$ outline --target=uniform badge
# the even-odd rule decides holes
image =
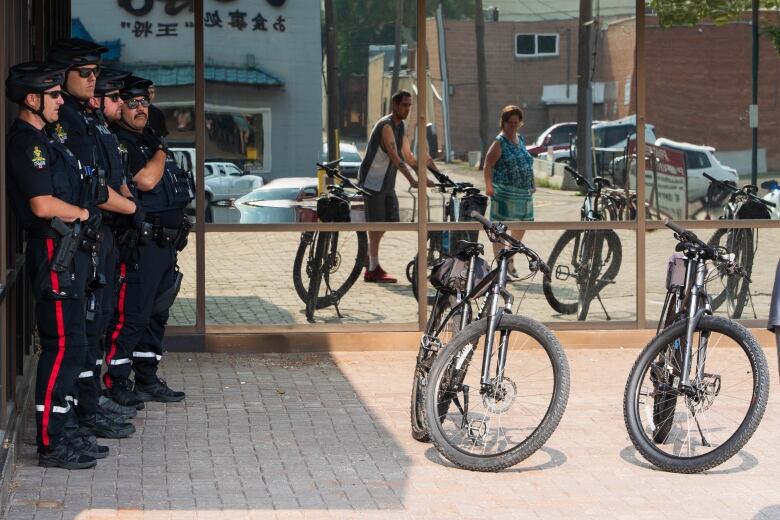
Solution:
[[[38,146],[34,146],[32,153],[33,155],[32,160],[32,164],[38,169],[42,169],[46,167],[46,159],[43,155],[41,150]]]
[[[54,135],[58,141],[63,144],[66,142],[68,137],[67,132],[63,126],[59,123],[55,124]]]

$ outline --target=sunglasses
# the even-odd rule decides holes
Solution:
[[[125,102],[126,106],[131,109],[135,109],[139,107],[139,105],[143,107],[149,107],[150,103],[148,99],[144,98],[139,100],[137,99],[132,99]]]
[[[88,78],[93,73],[96,79],[100,75],[100,70],[99,66],[94,68],[76,68],[72,69],[75,70],[81,78]]]
[[[62,97],[62,91],[60,90],[55,90],[57,91],[43,92],[42,93],[42,94],[56,100]]]
[[[113,102],[116,103],[120,101],[121,97],[119,93],[112,93],[114,94],[104,95],[101,97],[109,99]]]

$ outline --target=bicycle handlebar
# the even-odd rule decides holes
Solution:
[[[495,224],[481,214],[477,211],[473,211],[469,214],[471,218],[481,223],[488,235],[488,237],[492,242],[496,242],[500,239],[504,240],[529,259],[529,268],[533,271],[541,270],[544,274],[551,274],[551,269],[541,258],[537,253],[529,248],[519,240],[514,238],[506,232],[506,225],[499,223]]]
[[[723,248],[718,248],[710,246],[704,242],[694,233],[681,227],[667,217],[664,221],[665,226],[674,231],[679,242],[677,250],[686,249],[692,246],[704,253],[704,257],[720,263],[727,263],[728,273],[733,274],[740,275],[750,282],[751,280],[745,269],[741,266],[735,263],[731,257],[729,252]],[[726,251],[728,254],[721,254],[721,250]]]
[[[775,203],[765,200],[746,190],[747,185],[740,189],[733,185],[715,178],[704,171],[703,176],[711,182],[734,194],[742,194],[748,196],[749,199],[760,203],[770,207],[776,207]]]
[[[316,165],[324,170],[330,178],[336,177],[338,179],[347,187],[354,190],[363,195],[370,195],[369,192],[358,186],[340,172],[337,166],[342,159],[340,157],[338,160],[327,163],[323,163],[317,162]]]

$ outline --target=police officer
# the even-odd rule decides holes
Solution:
[[[175,402],[185,398],[184,392],[174,391],[156,374],[162,355],[162,342],[170,308],[180,287],[181,275],[176,264],[177,253],[185,246],[191,226],[183,211],[194,197],[194,183],[191,176],[179,167],[158,136],[147,129],[149,100],[148,89],[151,82],[133,75],[125,80],[121,93],[124,102],[121,121],[112,127],[128,154],[128,169],[146,213],[146,222],[139,232],[136,243],[120,243],[121,252],[119,301],[108,332],[107,372],[104,381],[113,399],[122,405],[131,405],[137,401]],[[131,368],[135,375],[134,389],[129,380]]]
[[[6,97],[19,105],[19,114],[9,130],[7,162],[9,199],[21,226],[27,231],[26,266],[32,284],[36,305],[35,311],[41,350],[37,368],[35,400],[39,465],[78,469],[93,467],[97,458],[106,457],[108,449],[73,430],[69,432],[65,428],[72,413],[73,391],[86,354],[85,313],[85,293],[91,258],[80,246],[82,224],[99,219],[100,212],[82,200],[82,191],[87,180],[85,171],[71,152],[44,132],[44,126],[57,121],[63,103],[61,85],[64,80],[64,68],[55,65],[29,62],[11,67],[6,83]]]
[[[124,214],[132,214],[137,212],[136,204],[117,193],[124,173],[115,144],[113,150],[107,140],[114,138],[89,106],[100,71],[101,56],[107,49],[91,42],[78,39],[64,39],[54,43],[49,53],[49,60],[68,67],[63,88],[64,103],[59,121],[49,126],[52,136],[71,150],[82,163],[95,171],[104,184],[100,208],[106,212]],[[112,438],[124,438],[135,432],[135,426],[124,421],[124,415],[107,413],[99,404],[99,388],[95,384],[95,372],[98,360],[101,356],[99,343],[107,324],[107,319],[99,307],[100,300],[110,300],[113,292],[102,289],[114,273],[106,271],[106,259],[113,247],[112,235],[106,224],[99,229],[86,231],[94,234],[97,240],[92,253],[92,279],[88,287],[86,326],[88,350],[83,369],[80,373],[76,394],[78,402],[77,410],[80,426],[99,437]]]
[[[94,361],[93,380],[90,384],[86,379],[79,379],[89,388],[80,388],[81,395],[99,392],[98,403],[104,411],[128,418],[136,416],[136,407],[122,406],[101,393],[101,371],[105,349],[105,334],[109,321],[113,315],[117,298],[116,288],[118,276],[118,251],[116,245],[116,235],[140,228],[144,218],[144,213],[141,205],[136,203],[137,211],[128,217],[108,211],[103,212],[103,240],[101,245],[100,262],[105,278],[106,285],[94,293],[98,296],[94,330],[96,334],[94,340],[88,335],[90,347],[97,349],[91,353],[90,361]],[[88,102],[87,118],[95,126],[102,155],[108,165],[108,186],[135,203],[132,180],[129,184],[126,177],[127,153],[122,150],[116,137],[109,129],[108,124],[118,122],[121,118],[121,108],[123,104],[120,94],[124,79],[131,75],[127,72],[103,67],[95,83],[94,95]]]

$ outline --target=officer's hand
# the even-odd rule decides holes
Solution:
[[[411,179],[409,180],[411,188],[418,188],[418,181],[415,179]]]
[[[434,187],[436,186],[435,182],[428,178],[426,178],[427,183],[427,187]]]
[[[131,223],[132,229],[140,229],[145,219],[146,214],[144,209],[141,203],[136,200],[135,202],[136,208],[135,212],[130,216]]]
[[[80,215],[77,219],[82,222],[87,222],[89,219],[90,215],[90,211],[86,208],[82,208],[81,211]]]
[[[99,209],[92,207],[89,211],[89,216],[87,220],[87,227],[94,230],[98,230],[102,225],[102,213]]]

